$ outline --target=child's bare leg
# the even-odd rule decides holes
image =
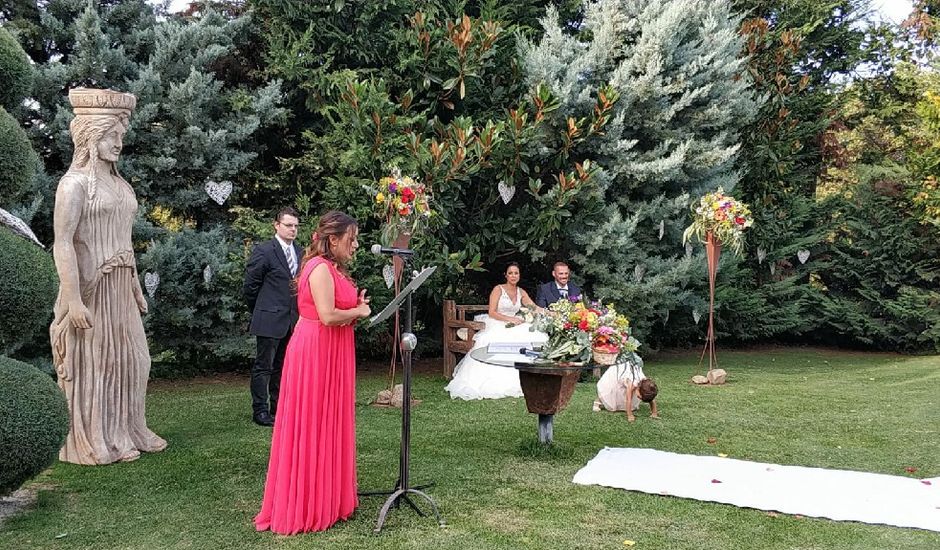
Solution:
[[[635,417],[633,411],[633,399],[634,395],[639,389],[631,383],[629,383],[625,392],[626,399],[625,402],[626,415],[629,422],[635,422]]]
[[[651,412],[650,417],[658,419],[659,417],[658,412],[657,405],[655,400],[654,400],[650,402]]]

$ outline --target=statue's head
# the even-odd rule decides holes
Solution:
[[[116,174],[115,164],[120,154],[123,143],[123,137],[128,127],[130,114],[136,105],[136,97],[132,94],[100,89],[75,88],[69,91],[69,98],[76,116],[69,125],[74,147],[71,169],[86,171],[90,181],[89,192],[89,199],[94,197],[96,186],[98,159],[110,162],[113,170]]]

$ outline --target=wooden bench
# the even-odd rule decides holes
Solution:
[[[467,354],[473,348],[473,339],[476,332],[483,330],[485,323],[473,321],[473,314],[477,312],[488,312],[488,305],[458,305],[452,300],[443,300],[443,351],[444,375],[448,380],[452,377],[454,369],[457,363],[457,354]],[[466,329],[466,338],[461,338],[457,332],[462,329]]]

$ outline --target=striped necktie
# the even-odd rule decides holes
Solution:
[[[296,276],[296,261],[294,257],[293,250],[289,247],[284,249],[285,254],[286,256],[289,269],[292,276]]]

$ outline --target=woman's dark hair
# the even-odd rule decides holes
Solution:
[[[328,211],[320,217],[317,228],[312,236],[310,245],[305,250],[299,274],[306,262],[317,256],[322,256],[334,263],[343,274],[348,276],[346,266],[339,263],[330,248],[329,241],[331,236],[340,238],[353,228],[358,228],[358,223],[354,217],[339,211]]]
[[[515,267],[521,271],[521,270],[520,266],[518,262],[513,261],[508,263],[504,271],[504,273],[509,271],[510,267]]]

